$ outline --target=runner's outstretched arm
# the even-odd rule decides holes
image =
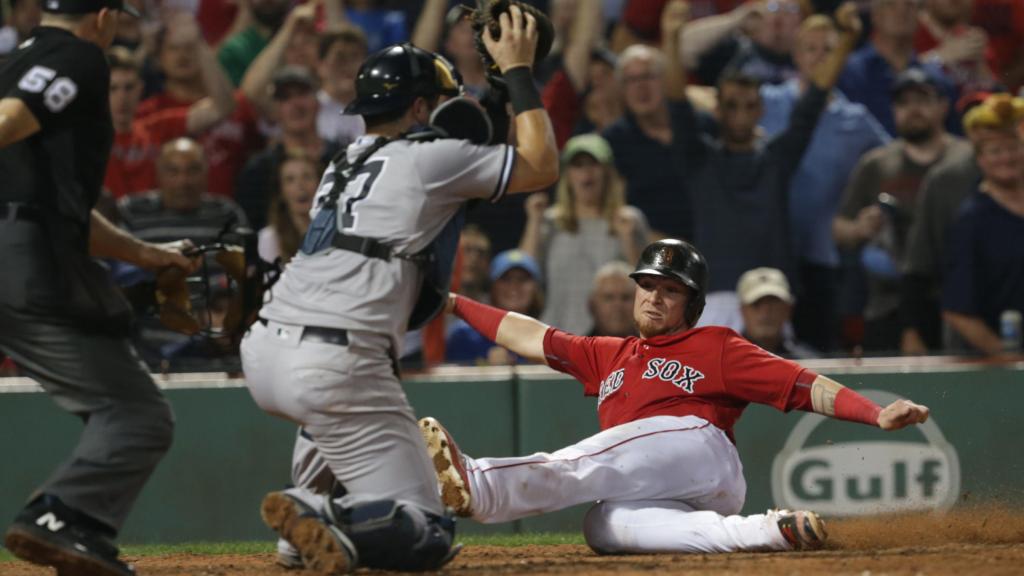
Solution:
[[[550,326],[524,315],[510,312],[493,307],[450,292],[447,311],[461,318],[488,339],[520,356],[539,363],[544,363],[544,338]]]

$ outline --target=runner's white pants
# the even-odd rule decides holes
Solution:
[[[775,513],[737,516],[744,502],[746,486],[738,453],[725,433],[699,417],[656,416],[613,427],[553,453],[539,453],[522,457],[465,459],[472,501],[473,519],[485,523],[506,522],[590,502],[598,502],[586,515],[583,534],[591,548],[601,553],[698,552],[718,552],[791,549],[778,528]]]

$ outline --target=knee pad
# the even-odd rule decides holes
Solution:
[[[346,505],[331,501],[326,508],[326,517],[349,537],[357,549],[360,566],[375,569],[406,571],[429,571],[438,569],[452,558],[451,550],[455,524],[451,516],[439,516],[424,512],[413,506],[399,503],[393,500],[379,500]]]

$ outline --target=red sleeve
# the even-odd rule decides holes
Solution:
[[[164,143],[187,134],[187,124],[188,108],[172,108],[157,112],[141,120],[135,120],[140,123],[154,145],[159,146]]]
[[[238,121],[247,124],[255,124],[258,120],[258,115],[254,107],[244,94],[241,89],[237,89],[234,94],[236,102],[236,108],[233,114],[233,118]]]
[[[559,70],[552,77],[544,89],[542,96],[543,104],[552,122],[558,149],[563,148],[566,142],[572,135],[577,122],[582,106],[581,98],[576,92],[570,80],[564,70]]]
[[[669,0],[629,0],[624,10],[622,17],[623,22],[637,35],[648,40],[658,40],[660,36],[660,19],[663,9]]]
[[[796,363],[776,356],[751,343],[734,331],[729,330],[724,333],[721,356],[721,372],[726,391],[734,397],[744,401],[768,405],[783,411],[790,407],[790,397],[794,394],[800,394],[801,390],[794,391],[796,383],[804,369]]]
[[[581,337],[550,327],[544,336],[544,353],[547,364],[553,369],[571,375],[583,384],[585,396],[598,396],[600,383],[608,370],[608,366],[615,358],[626,339],[607,337]]]
[[[169,100],[164,93],[158,93],[142,101],[136,110],[135,119],[137,120],[144,119],[151,115],[164,110],[179,107],[187,108],[187,105],[173,105]]]
[[[913,38],[913,43],[915,51],[919,54],[922,54],[931,50],[939,45],[937,40],[924,25],[919,25]]]
[[[848,388],[844,387],[837,393],[834,403],[834,418],[853,422],[857,422],[873,426],[878,426],[878,417],[882,408],[869,399]],[[787,402],[785,410],[797,409],[810,412],[814,411],[811,393],[812,385],[818,374],[810,370],[804,369],[799,374]]]
[[[223,0],[200,0],[196,15],[196,19],[208,44],[212,46],[218,45],[225,37],[235,19],[238,7],[237,3]]]

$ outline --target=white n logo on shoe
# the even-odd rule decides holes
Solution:
[[[48,512],[38,518],[35,523],[39,526],[44,526],[52,532],[56,532],[62,529],[65,525],[65,523],[56,517],[53,512]]]

